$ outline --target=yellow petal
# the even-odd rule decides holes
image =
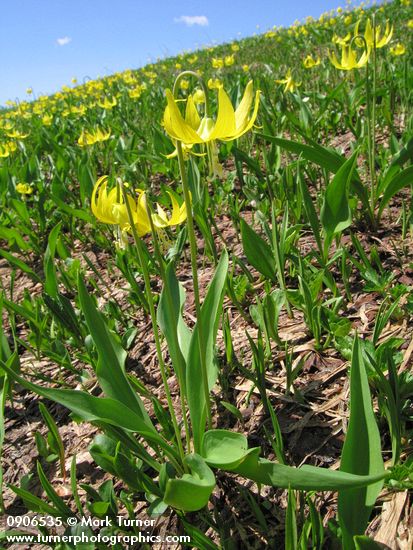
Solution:
[[[173,138],[188,144],[193,143],[201,143],[202,141],[195,130],[190,125],[186,123],[181,114],[170,90],[166,90],[167,106],[164,113],[164,120],[163,120],[165,129],[169,135]]]
[[[220,139],[228,139],[236,133],[235,116],[234,109],[228,96],[223,87],[218,90],[218,113],[216,123],[209,137],[209,140]]]
[[[195,105],[194,100],[192,95],[190,95],[187,100],[185,116],[185,121],[196,131],[199,127],[201,120]]]

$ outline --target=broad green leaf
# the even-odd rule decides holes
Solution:
[[[331,237],[335,234],[342,231],[351,225],[352,217],[348,196],[349,190],[349,186],[356,163],[356,152],[355,154],[343,164],[327,187],[325,194],[324,201],[320,214],[320,220],[327,235]]]
[[[45,280],[44,287],[46,292],[53,298],[57,298],[58,290],[58,284],[54,262],[55,253],[56,249],[57,238],[58,238],[61,226],[61,222],[59,222],[51,231],[48,238],[48,244],[45,252],[43,265],[45,276]]]
[[[372,406],[370,391],[360,343],[357,336],[354,341],[350,377],[350,417],[341,459],[341,472],[363,476],[379,476],[384,474],[384,466],[381,451],[380,436]],[[343,535],[343,542],[345,550],[354,548],[353,536],[362,535],[367,527],[370,514],[383,485],[383,481],[378,478],[377,482],[365,487],[347,489],[339,492],[338,505],[339,520]]]
[[[0,249],[0,255],[8,261],[12,266],[17,268],[27,274],[30,278],[36,282],[42,282],[39,276],[22,260],[18,258],[12,254],[4,250]]]
[[[249,263],[268,279],[275,282],[276,280],[276,269],[274,256],[270,246],[265,241],[241,218],[240,224],[241,226],[241,234],[244,252]]]
[[[57,509],[49,505],[41,499],[28,491],[19,487],[12,485],[7,486],[29,506],[31,511],[39,512],[56,517],[61,516],[61,512]]]
[[[242,462],[248,453],[248,442],[246,437],[242,434],[222,429],[209,430],[204,434],[202,444],[202,456],[208,464],[215,467],[224,469],[229,468],[234,468]]]
[[[297,468],[272,462],[259,457],[260,448],[256,448],[253,453],[252,451],[241,464],[235,468],[229,470],[258,483],[266,485],[288,489],[289,488],[309,491],[313,490],[320,491],[334,491],[356,487],[363,487],[383,479],[385,475],[384,473],[373,475],[355,475],[344,472],[311,466],[304,466]]]
[[[184,321],[182,315],[182,308],[185,302],[185,291],[178,281],[175,274],[173,264],[171,261],[166,268],[166,277],[158,305],[157,316],[157,322],[168,343],[168,350],[177,376],[185,383],[186,358],[188,353],[190,341],[191,333]]]
[[[73,515],[72,510],[68,507],[60,496],[56,492],[47,478],[45,474],[39,461],[37,461],[37,471],[41,485],[43,489],[54,506],[59,512],[63,518],[70,517]]]
[[[96,308],[86,289],[85,285],[81,276],[79,276],[78,283],[80,304],[88,327],[98,352],[98,361],[96,369],[96,374],[100,384],[105,394],[121,403],[133,411],[154,431],[152,423],[141,399],[134,391],[127,378],[124,365],[126,357],[126,352],[117,341],[108,329],[105,323],[102,315]]]
[[[152,425],[148,425],[136,411],[128,408],[125,403],[116,400],[111,398],[99,398],[79,390],[55,389],[46,388],[32,383],[17,374],[9,367],[4,363],[0,361],[0,366],[15,380],[27,389],[44,397],[65,406],[82,419],[91,422],[104,422],[139,434],[149,441],[165,448],[165,443]]]
[[[228,255],[225,249],[221,257],[201,308],[202,328],[202,335],[199,331],[199,326],[197,322],[192,333],[188,355],[186,374],[186,381],[188,404],[190,412],[195,451],[199,451],[201,447],[201,442],[205,427],[206,413],[205,393],[203,388],[199,344],[198,337],[204,338],[204,346],[206,353],[206,362],[208,382],[208,391],[212,388],[216,380],[217,372],[214,350],[219,321],[221,314],[224,291],[228,268]]]
[[[322,253],[323,249],[320,232],[320,225],[318,217],[310,194],[306,183],[301,175],[300,175],[298,179],[303,200],[304,209],[313,232],[320,253]]]
[[[170,478],[166,483],[166,488],[165,493],[163,501],[174,508],[188,512],[200,510],[206,505],[215,486],[215,477],[212,471],[200,455],[195,453],[185,457],[185,461],[192,474],[183,474],[180,479]]]
[[[407,186],[413,184],[413,166],[409,166],[409,167],[396,174],[387,184],[383,189],[383,196],[380,201],[379,214],[380,215],[385,207],[393,196],[402,189]]]

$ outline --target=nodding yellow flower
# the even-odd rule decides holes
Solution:
[[[205,117],[201,120],[191,95],[188,98],[186,106],[185,119],[181,114],[176,101],[170,90],[166,90],[167,105],[164,113],[163,124],[166,131],[171,138],[186,144],[207,143],[217,140],[228,141],[236,139],[251,129],[257,117],[259,103],[260,91],[255,92],[255,101],[253,112],[249,115],[254,101],[253,84],[251,80],[247,85],[242,100],[235,111],[228,96],[222,86],[218,90],[218,112],[216,121],[209,117]]]
[[[172,211],[169,219],[168,216],[164,209],[157,203],[157,213],[152,214],[152,218],[154,225],[157,229],[161,229],[167,227],[173,227],[179,225],[185,221],[187,216],[186,205],[184,201],[180,206],[173,194],[168,191],[168,194],[171,200],[172,206]]]
[[[111,110],[113,107],[117,105],[117,101],[115,97],[114,97],[111,99],[104,97],[103,102],[102,100],[98,101],[98,105],[102,108],[106,110]]]
[[[29,195],[33,193],[33,189],[29,184],[25,183],[20,183],[16,184],[16,191],[21,194],[25,195]]]
[[[348,46],[342,46],[341,62],[338,61],[335,52],[329,55],[330,60],[333,65],[338,69],[343,70],[350,70],[363,67],[368,61],[370,54],[370,49],[364,51],[362,55],[358,61],[357,61],[355,52],[353,50],[350,45]]]
[[[13,131],[6,132],[6,134],[9,138],[21,140],[27,138],[29,134],[27,132],[26,134],[18,131],[19,130],[11,130]]]
[[[399,43],[398,43],[391,47],[390,48],[390,53],[395,56],[400,56],[405,54],[406,50],[405,46],[403,44]]]
[[[180,63],[176,63],[175,66],[175,68],[179,70],[182,69],[182,64]]]
[[[187,90],[189,88],[189,84],[190,84],[188,80],[184,79],[183,78],[180,82],[180,88],[183,90]]]
[[[235,61],[234,54],[229,55],[225,56],[224,61],[225,66],[231,66],[233,65]]]
[[[196,55],[194,55],[188,58],[188,60],[189,64],[193,64],[198,60],[198,56]]]
[[[333,35],[332,42],[341,46],[345,46],[350,42],[351,38],[351,33],[349,33],[344,37],[342,38],[338,36],[335,34]]]
[[[27,94],[30,95],[34,92],[33,91],[32,88],[27,88],[26,91]]]
[[[205,102],[205,94],[203,90],[201,89],[197,89],[192,95],[194,103],[197,104],[204,104]]]
[[[83,130],[78,140],[78,146],[84,147],[96,144],[96,143],[105,141],[109,139],[111,134],[110,130],[106,131],[99,128],[94,129],[96,130]]]
[[[220,58],[212,58],[212,67],[218,69],[223,68],[224,66],[224,59]]]
[[[293,92],[297,87],[301,86],[301,82],[295,82],[293,78],[291,73],[291,69],[288,69],[288,70],[284,79],[282,79],[276,80],[276,83],[281,84],[285,84],[284,91],[284,93],[291,92]]]
[[[347,15],[344,19],[344,23],[347,27],[348,26],[352,23],[352,15],[350,14],[351,15]]]
[[[319,57],[318,57],[315,61],[311,55],[309,55],[304,59],[303,64],[306,69],[312,68],[317,66],[320,65],[321,61]]]
[[[244,64],[243,66],[242,64],[242,69],[244,72],[248,72],[250,67],[249,66],[248,64]]]
[[[5,158],[9,157],[11,153],[15,151],[17,148],[17,144],[14,142],[12,142],[11,141],[6,143],[0,144],[0,158]]]
[[[78,81],[77,78],[73,77],[71,80],[72,85],[73,84],[77,84]]]
[[[149,219],[145,192],[138,190],[138,196],[136,200],[127,194],[127,199],[131,213],[131,219],[128,214],[128,210],[119,186],[115,186],[108,193],[107,188],[108,176],[102,176],[96,182],[92,193],[91,202],[91,206],[92,212],[97,219],[102,222],[111,225],[115,225],[119,227],[121,234],[120,242],[122,243],[125,239],[126,233],[132,231],[131,220],[140,238],[151,231],[151,224]],[[179,225],[186,219],[186,208],[184,204],[180,206],[172,194],[168,193],[170,195],[172,206],[172,212],[169,218],[164,209],[157,203],[157,213],[152,215],[152,221],[157,229]],[[125,182],[124,186],[128,186]]]
[[[43,116],[41,120],[42,120],[42,124],[45,126],[49,126],[51,125],[53,121],[53,117],[51,115],[47,115],[47,114]]]
[[[407,27],[413,29],[413,19],[410,19],[407,23]]]
[[[393,33],[393,26],[390,27],[389,21],[387,19],[385,30],[383,35],[380,39],[381,26],[377,25],[375,29],[375,34],[374,36],[372,25],[370,19],[368,19],[366,25],[364,36],[368,48],[373,48],[374,46],[378,49],[383,47],[387,45],[390,41],[392,37]],[[358,20],[355,27],[354,34],[355,36],[359,35],[359,27],[361,20]]]
[[[240,47],[238,44],[235,43],[231,45],[231,50],[234,52],[239,51]]]
[[[222,81],[220,79],[216,78],[210,78],[207,83],[209,89],[218,89],[222,87],[223,85]]]

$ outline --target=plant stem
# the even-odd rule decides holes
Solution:
[[[198,331],[198,341],[200,357],[202,379],[204,390],[207,414],[208,429],[212,428],[212,420],[206,361],[206,356],[205,343],[202,325],[201,308],[198,279],[197,256],[197,247],[193,221],[191,200],[190,195],[181,142],[177,140],[177,148],[179,168],[181,176],[184,197],[187,213],[187,218],[188,236],[190,245],[192,274],[193,280],[194,297],[196,312]]]
[[[173,300],[169,286],[166,282],[166,277],[164,265],[164,260],[161,253],[157,236],[153,221],[151,208],[148,199],[146,205],[147,212],[150,223],[154,247],[155,255],[157,259],[162,279],[164,283],[164,288],[165,294],[170,310],[173,310]],[[177,373],[180,387],[180,399],[186,439],[187,448],[187,452],[191,453],[191,446],[190,431],[188,423],[186,403],[185,401],[187,393],[186,390],[185,365],[180,360],[177,368],[179,372]],[[176,349],[180,349],[178,338],[176,331],[173,331],[173,336]]]
[[[120,184],[123,196],[124,202],[125,203],[139,261],[142,270],[149,309],[158,360],[162,379],[173,426],[180,456],[183,467],[187,471],[184,459],[185,455],[182,443],[180,432],[175,413],[169,388],[167,380],[166,369],[162,353],[153,299],[150,283],[149,270],[144,260],[141,240],[137,233],[127,195],[122,182]]]

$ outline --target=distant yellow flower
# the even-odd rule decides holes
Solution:
[[[347,27],[348,26],[352,23],[352,15],[347,15],[344,19],[344,23]]]
[[[27,133],[20,132],[17,130],[11,130],[13,131],[6,132],[6,134],[9,138],[21,140],[27,138],[29,134]]]
[[[16,191],[21,194],[26,195],[32,194],[33,193],[33,189],[29,184],[25,183],[18,183],[16,186]]]
[[[235,61],[234,54],[229,55],[225,56],[224,61],[225,66],[231,66],[233,65]]]
[[[288,70],[284,79],[276,80],[276,83],[285,85],[284,89],[284,93],[291,92],[293,92],[297,87],[301,86],[301,82],[296,82],[293,78],[291,73],[291,69],[288,69]]]
[[[329,55],[330,60],[333,65],[338,69],[343,70],[350,70],[363,67],[368,61],[370,53],[370,49],[364,51],[362,55],[357,62],[355,51],[349,46],[342,46],[341,62],[338,61],[335,52]]]
[[[218,69],[224,67],[224,60],[221,58],[212,58],[212,67]]]
[[[410,19],[407,23],[407,27],[413,29],[413,19]]]
[[[192,95],[194,103],[197,104],[201,104],[205,103],[205,94],[203,90],[201,89],[197,89]]]
[[[31,95],[33,92],[32,88],[27,88],[26,91],[27,95]]]
[[[197,59],[198,61],[198,56],[196,55],[194,55],[188,58],[189,65],[190,63],[191,65],[195,63],[196,63]]]
[[[368,19],[366,24],[366,28],[364,33],[364,37],[366,41],[368,48],[374,48],[374,44],[377,49],[384,47],[390,42],[393,34],[393,26],[390,27],[389,21],[387,19],[384,33],[382,37],[380,37],[381,30],[381,26],[377,25],[375,30],[375,34],[374,36],[372,25],[370,19]],[[361,20],[358,20],[355,27],[354,34],[355,36],[359,35],[359,27]]]
[[[159,229],[167,227],[173,227],[179,225],[185,221],[187,216],[186,205],[184,201],[180,206],[179,204],[173,195],[173,194],[168,191],[168,194],[170,197],[172,205],[172,210],[171,215],[168,219],[168,216],[164,209],[157,203],[157,213],[152,214],[152,219],[155,227]]]
[[[90,131],[88,130],[83,130],[79,138],[78,137],[78,142],[79,146],[83,147],[96,144],[96,143],[105,141],[109,139],[111,134],[110,130],[106,131],[99,128]]]
[[[209,89],[218,89],[222,87],[223,85],[221,80],[217,78],[213,79],[214,78],[210,78],[207,84]]]
[[[190,84],[188,80],[184,79],[183,78],[180,82],[180,87],[182,90],[186,90],[188,89]]]
[[[106,110],[110,110],[117,105],[117,101],[115,97],[114,97],[111,99],[107,98],[109,97],[104,97],[103,100],[99,100],[98,103],[98,105],[102,108]]]
[[[53,118],[51,115],[47,115],[47,114],[42,117],[42,124],[45,126],[50,126],[52,124]]]
[[[341,46],[345,46],[350,42],[351,38],[351,33],[349,33],[344,37],[340,37],[335,34],[333,35],[332,42]]]
[[[163,123],[166,131],[171,138],[186,144],[207,143],[217,140],[230,141],[238,138],[252,128],[257,116],[259,104],[260,91],[255,92],[255,102],[252,113],[250,113],[254,101],[253,84],[251,80],[247,85],[242,100],[235,111],[228,96],[222,86],[218,90],[218,112],[216,121],[209,117],[205,117],[201,120],[191,95],[189,96],[186,107],[185,118],[181,115],[177,104],[170,90],[166,90],[167,106],[164,113]]]
[[[180,63],[176,63],[175,66],[176,69],[180,70],[182,68],[182,64]]]
[[[248,64],[244,64],[243,66],[242,64],[242,68],[244,72],[248,72],[249,70],[249,66]]]
[[[304,59],[303,63],[304,67],[308,69],[320,65],[321,62],[319,56],[315,61],[311,55],[309,55]]]
[[[395,56],[400,56],[405,54],[406,50],[405,46],[400,43],[398,43],[391,47],[390,48],[390,53]]]
[[[239,51],[240,47],[238,44],[235,43],[231,45],[231,50],[234,52]]]
[[[73,77],[71,80],[72,85],[73,84],[77,84],[78,80],[77,82],[77,78]]]

